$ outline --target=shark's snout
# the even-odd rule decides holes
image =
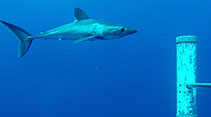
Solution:
[[[135,30],[131,33],[135,33],[139,31]]]
[[[127,30],[128,34],[132,34],[138,32],[136,29],[128,28],[128,32]]]

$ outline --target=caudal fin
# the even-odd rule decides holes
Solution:
[[[21,57],[25,55],[25,54],[28,50],[31,44],[33,39],[27,37],[31,36],[30,34],[21,28],[14,25],[6,22],[4,21],[0,21],[0,23],[4,24],[7,28],[17,36],[20,42],[19,45],[18,56]]]

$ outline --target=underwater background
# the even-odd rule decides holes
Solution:
[[[140,32],[120,39],[107,41],[88,41],[77,44],[72,44],[72,41],[44,40],[34,40],[30,49],[23,58],[18,58],[18,39],[10,32],[2,26],[0,28],[0,51],[1,55],[0,60],[0,117],[156,117],[174,117],[176,114],[176,45],[175,41],[176,36],[185,35],[194,35],[198,36],[198,56],[197,60],[198,68],[198,82],[211,82],[210,72],[211,68],[211,27],[211,0],[123,0],[20,0],[0,0],[0,20],[4,20],[21,27],[32,34],[36,34],[43,30],[47,30],[74,21],[73,9],[77,6],[81,8],[92,18],[103,20],[132,27]],[[206,89],[199,89],[197,96],[197,108],[199,117],[207,117],[211,116],[210,106],[211,104],[211,91]]]

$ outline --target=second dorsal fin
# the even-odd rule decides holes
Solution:
[[[89,19],[88,15],[81,9],[78,7],[77,6],[74,10],[74,14],[76,19],[78,20],[82,20]]]

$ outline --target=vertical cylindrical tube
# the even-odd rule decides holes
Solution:
[[[196,89],[194,88],[189,88],[186,86],[190,83],[195,83],[196,81],[196,49],[197,37],[195,36],[180,36],[176,38],[177,56],[177,117],[197,117],[196,104]]]

